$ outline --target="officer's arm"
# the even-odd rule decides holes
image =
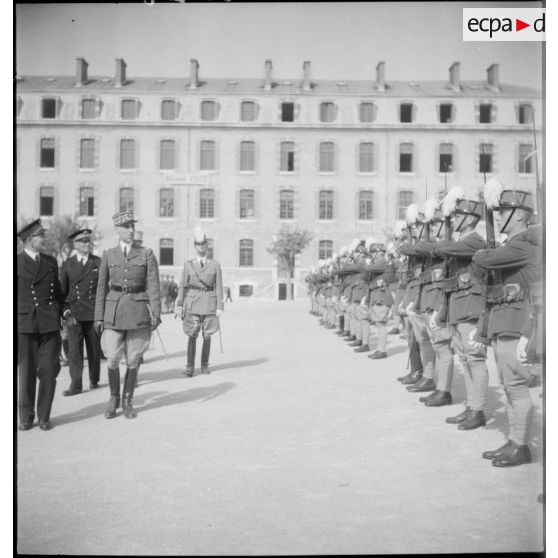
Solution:
[[[216,266],[217,266],[216,271],[216,284],[215,289],[216,287],[217,303],[217,309],[224,310],[223,293],[223,289],[222,274],[220,265],[217,261]]]
[[[184,300],[184,289],[187,284],[187,264],[185,261],[183,268],[180,279],[177,296],[176,303],[176,307],[182,307]]]
[[[158,263],[152,250],[148,248],[146,256],[147,266],[146,277],[147,285],[147,292],[152,313],[155,318],[160,318],[161,309],[160,296],[160,288]]]
[[[59,273],[61,295],[63,299],[62,304],[62,313],[65,317],[67,313],[71,313],[69,305],[67,299],[69,292],[69,279],[67,271],[67,259],[62,265],[60,269],[60,275]]]
[[[432,252],[436,245],[436,243],[431,241],[417,241],[413,246],[414,252],[420,255],[431,256]]]
[[[489,270],[503,269],[523,266],[529,263],[531,259],[531,251],[526,249],[521,245],[507,245],[491,249],[478,251],[474,256],[474,261],[480,266]]]
[[[401,253],[407,255],[407,256],[411,255],[417,255],[416,251],[414,250],[414,246],[409,243],[405,243],[401,245],[399,249]]]
[[[465,239],[453,242],[454,241],[443,241],[437,244],[434,248],[433,255],[446,258],[453,257],[464,258],[471,257],[479,250],[486,248],[485,241],[480,237],[466,237]]]
[[[104,251],[101,258],[101,262],[99,268],[98,284],[97,287],[94,320],[103,322],[104,318],[105,300],[109,285],[108,260],[107,252]]]

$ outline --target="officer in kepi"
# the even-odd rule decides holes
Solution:
[[[56,385],[56,379],[60,371],[60,362],[59,357],[61,345],[60,324],[63,297],[60,287],[57,260],[40,252],[45,246],[45,231],[39,218],[21,229],[18,234],[25,250],[17,256],[17,286],[19,389],[19,430],[25,431],[32,428],[35,416],[35,397],[37,396],[36,408],[39,426],[44,431],[51,429],[50,416]],[[39,385],[37,394],[37,380]]]
[[[122,405],[124,417],[131,419],[137,416],[132,404],[140,357],[149,346],[152,331],[161,323],[160,314],[160,292],[158,264],[153,251],[134,242],[135,220],[132,211],[125,211],[113,215],[113,224],[119,239],[118,245],[103,252],[100,266],[95,311],[95,327],[101,338],[103,351],[107,357],[109,385],[111,395],[105,415],[107,419],[114,418],[120,405],[120,376],[119,365],[122,358],[126,360],[126,371],[123,388]]]
[[[88,362],[89,384],[90,389],[97,389],[100,377],[100,358],[101,352],[99,336],[94,328],[94,313],[99,270],[101,259],[91,253],[92,229],[85,228],[74,232],[67,238],[73,242],[76,253],[67,259],[61,266],[60,275],[61,288],[65,298],[63,315],[68,327],[69,353],[69,370],[71,381],[69,389],[63,392],[63,396],[72,396],[82,392],[82,382],[84,355],[83,345],[85,341]]]
[[[222,274],[220,264],[215,260],[207,258],[207,239],[201,228],[197,227],[194,236],[194,245],[196,252],[196,257],[185,262],[180,281],[176,305],[175,313],[183,319],[183,330],[188,337],[187,362],[184,374],[192,378],[194,374],[197,335],[201,331],[203,339],[201,359],[201,374],[210,374],[208,365],[211,345],[211,335],[219,331],[220,326],[219,317],[224,310]]]

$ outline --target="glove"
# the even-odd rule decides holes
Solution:
[[[63,317],[66,322],[67,327],[72,327],[76,325],[77,325],[77,320],[71,315],[71,311],[69,309],[65,311]]]
[[[161,321],[160,317],[156,317],[154,315],[151,319],[151,331],[154,331],[158,326],[161,322]]]
[[[100,338],[104,329],[104,322],[102,321],[95,321],[94,324],[94,329],[98,335]]]
[[[362,306],[366,306],[367,299],[365,298],[367,297],[363,297],[360,303]]]
[[[434,311],[430,317],[429,322],[429,324],[430,328],[434,331],[438,331],[442,328],[437,324],[436,320],[438,312]]]
[[[475,329],[470,332],[469,337],[469,345],[476,349],[480,349],[481,348],[483,344],[477,341],[475,341],[476,333],[477,335],[477,330]]]
[[[416,312],[414,311],[415,303],[413,302],[411,302],[406,308],[405,310],[407,314],[408,315],[412,316],[416,315]]]
[[[517,347],[516,352],[517,360],[522,364],[527,364],[527,347],[529,340],[529,338],[521,334]]]
[[[217,309],[216,312],[216,316],[219,317],[223,314],[223,310],[219,309]]]
[[[184,310],[182,306],[177,306],[175,309],[175,317],[179,317],[179,318],[183,319],[184,315]]]

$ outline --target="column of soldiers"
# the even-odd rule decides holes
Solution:
[[[454,365],[456,355],[462,371],[466,395],[462,411],[444,420],[462,430],[475,430],[487,424],[486,407],[489,379],[486,349],[492,348],[500,381],[505,393],[508,427],[507,441],[501,447],[481,454],[496,467],[516,466],[532,461],[529,445],[532,410],[529,388],[536,384],[530,365],[541,358],[541,226],[532,224],[535,206],[530,192],[505,188],[496,180],[488,180],[484,190],[484,208],[476,192],[467,192],[459,187],[452,188],[440,199],[427,200],[422,214],[414,203],[406,209],[406,222],[398,222],[393,241],[386,246],[371,239],[357,239],[327,260],[320,260],[306,278],[311,304],[310,313],[320,317],[319,323],[347,341],[349,346],[375,360],[388,357],[387,324],[392,317],[396,319],[396,328],[401,325],[409,347],[408,373],[398,379],[410,393],[421,393],[420,400],[427,407],[447,406],[453,404]],[[486,221],[487,240],[475,230],[484,213]],[[496,226],[502,241],[497,245],[494,232]],[[376,345],[372,343],[371,328],[376,331]]]

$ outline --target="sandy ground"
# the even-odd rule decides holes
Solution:
[[[18,552],[36,554],[123,554],[214,555],[481,552],[542,551],[543,506],[537,501],[543,490],[541,388],[530,390],[535,406],[532,465],[499,470],[480,457],[483,450],[499,447],[505,440],[506,424],[502,391],[496,380],[492,360],[487,427],[472,431],[458,431],[443,419],[460,411],[464,392],[462,374],[456,373],[453,407],[427,408],[394,379],[406,372],[406,344],[396,336],[390,336],[389,359],[374,362],[352,350],[308,314],[308,301],[234,300],[222,317],[224,353],[220,353],[217,335],[213,340],[210,376],[183,377],[186,341],[178,320],[165,314],[160,330],[169,357],[167,361],[157,337],[146,354],[134,403],[139,416],[134,420],[103,418],[108,392],[105,362],[101,374],[103,388],[67,398],[61,392],[69,386],[68,368],[62,368],[53,407],[51,432],[34,429],[18,434]]]

